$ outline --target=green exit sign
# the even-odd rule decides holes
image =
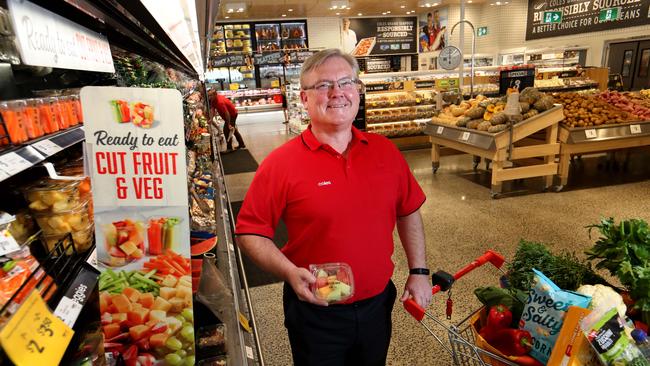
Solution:
[[[479,27],[477,31],[477,36],[479,37],[486,36],[488,33],[488,27]]]
[[[562,12],[560,11],[547,11],[549,12],[544,12],[543,19],[543,23],[561,23],[562,19]]]
[[[613,8],[609,8],[600,10],[599,17],[599,21],[601,22],[617,20],[619,16],[621,8],[620,7],[617,7]]]

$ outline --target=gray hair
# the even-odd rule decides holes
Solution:
[[[352,69],[354,76],[358,76],[360,71],[358,64],[355,58],[350,55],[343,52],[337,48],[331,48],[316,53],[308,58],[303,64],[301,69],[300,78],[301,86],[304,87],[304,78],[306,74],[312,71],[317,68],[323,64],[329,59],[335,57],[340,58],[344,60],[349,64]]]

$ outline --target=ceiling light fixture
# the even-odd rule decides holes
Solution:
[[[404,5],[401,5],[400,8],[403,9],[407,6]]]
[[[294,10],[291,8],[287,10],[290,12],[291,12]]]
[[[341,14],[338,12],[334,14],[337,15],[337,16]]]
[[[242,13],[246,11],[246,3],[225,3],[224,6],[227,13],[232,13],[236,12],[238,13]]]
[[[284,17],[288,16],[285,14],[280,15],[283,17]]]
[[[229,16],[225,16],[225,19],[229,19],[231,17]]]
[[[356,14],[359,16],[360,16],[364,15],[361,13]]]
[[[333,10],[337,9],[344,10],[351,8],[349,7],[350,5],[348,0],[332,0],[330,4],[330,9]]]
[[[426,0],[419,0],[418,3],[418,7],[431,7],[432,5],[432,3],[430,1]]]

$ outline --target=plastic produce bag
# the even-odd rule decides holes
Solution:
[[[197,296],[198,300],[208,307],[222,322],[226,323],[230,319],[229,312],[232,306],[233,302],[232,294],[226,285],[225,279],[223,275],[216,266],[214,253],[204,253],[202,269]]]
[[[603,364],[608,365],[624,366],[628,365],[633,366],[650,366],[650,361],[647,360],[631,338],[625,333],[624,320],[619,316],[616,308],[612,308],[601,316],[597,316],[597,312],[591,313],[595,316],[589,316],[584,319],[581,326],[592,346],[598,354]]]

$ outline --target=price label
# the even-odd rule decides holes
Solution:
[[[92,266],[96,269],[99,270],[97,256],[97,249],[95,248],[91,254],[89,256],[86,262]]]
[[[636,124],[632,125],[630,125],[630,132],[633,134],[640,134],[642,132],[641,127],[640,125]]]
[[[6,172],[7,176],[11,176],[20,172],[32,166],[32,163],[23,158],[15,152],[11,152],[0,156],[0,170]]]
[[[21,248],[8,230],[2,230],[0,233],[0,256],[17,251]]]
[[[444,130],[444,127],[442,126],[438,126],[436,133],[438,134],[442,134]]]
[[[61,299],[54,312],[54,315],[60,319],[68,326],[72,328],[78,317],[81,312],[83,306],[79,303],[68,297],[64,296]]]
[[[245,316],[245,315],[240,312],[239,311],[238,316],[239,322],[242,327],[245,330],[249,333],[252,333],[252,328],[250,327],[248,319]]]
[[[586,138],[590,139],[592,138],[596,138],[598,135],[595,129],[587,129],[589,130],[585,130],[585,134]]]
[[[461,140],[466,141],[468,141],[471,134],[470,132],[463,132],[463,134],[461,136]]]
[[[0,332],[0,343],[11,360],[18,366],[55,364],[59,363],[74,333],[65,323],[52,314],[38,292],[34,290]]]
[[[35,149],[42,153],[46,156],[51,156],[57,153],[62,150],[62,147],[60,146],[48,139],[47,139],[39,141],[31,145],[35,148]]]
[[[245,346],[247,358],[252,359],[254,359],[254,356],[252,348],[249,346]]]

